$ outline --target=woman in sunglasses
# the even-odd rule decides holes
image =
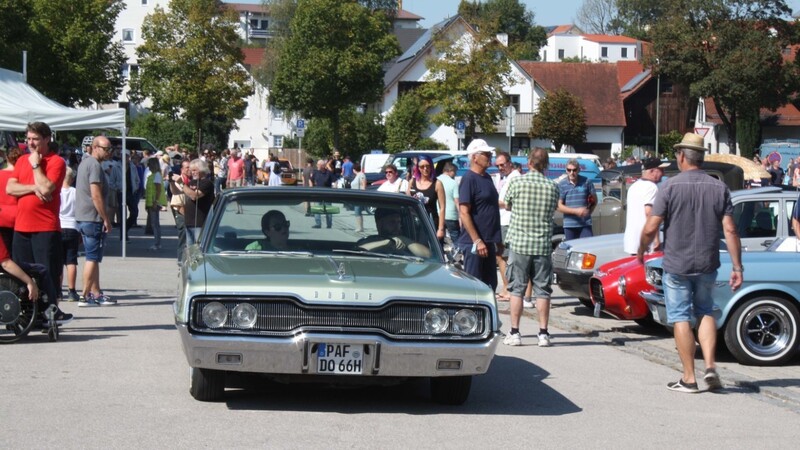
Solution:
[[[277,210],[270,210],[262,216],[261,223],[262,231],[266,238],[258,240],[251,243],[246,246],[245,250],[254,250],[283,251],[288,250],[288,239],[290,222],[286,220],[285,215],[281,212]]]
[[[445,232],[445,225],[444,214],[439,215],[439,211],[444,211],[445,205],[445,196],[443,184],[437,179],[433,166],[432,159],[425,155],[421,155],[418,160],[417,167],[419,171],[417,175],[411,180],[406,191],[407,195],[418,198],[424,205],[429,215],[436,230],[437,237],[441,242],[444,238]]]

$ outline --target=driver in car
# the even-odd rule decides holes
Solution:
[[[363,249],[369,251],[374,251],[390,253],[409,253],[421,257],[427,258],[431,256],[431,252],[429,248],[422,244],[418,243],[403,235],[402,230],[402,218],[400,210],[396,209],[382,208],[377,208],[374,215],[378,235],[365,238],[358,241],[357,245]]]

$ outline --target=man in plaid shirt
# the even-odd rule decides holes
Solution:
[[[512,212],[507,241],[509,256],[507,268],[508,287],[510,294],[511,330],[504,340],[504,345],[521,346],[521,336],[519,332],[519,324],[523,309],[522,297],[530,279],[532,282],[540,328],[538,335],[538,346],[543,347],[550,346],[550,335],[547,329],[549,317],[552,273],[551,251],[552,225],[553,215],[558,205],[559,197],[559,188],[555,182],[545,177],[544,173],[549,164],[548,150],[541,148],[534,148],[528,157],[529,172],[510,181],[504,200],[506,207]]]

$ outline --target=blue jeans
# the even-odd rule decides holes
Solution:
[[[673,324],[679,322],[690,322],[694,312],[694,317],[711,316],[713,311],[713,299],[711,294],[717,277],[717,270],[712,273],[692,275],[678,275],[667,273],[663,274],[663,283],[668,324]]]
[[[458,220],[445,220],[445,224],[446,230],[450,237],[451,241],[455,244],[457,241],[460,234],[460,226]]]
[[[103,229],[103,222],[82,222],[80,221],[76,223],[83,239],[86,260],[99,263],[102,262],[104,245],[106,237],[106,234]]]
[[[573,228],[564,228],[564,240],[567,241],[580,238],[591,237],[593,236],[592,226],[583,226],[585,227]]]

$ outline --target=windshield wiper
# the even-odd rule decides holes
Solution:
[[[264,254],[286,256],[294,256],[311,257],[315,255],[311,252],[305,251],[281,251],[259,250],[226,250],[216,253],[222,255],[260,255]]]
[[[423,263],[424,259],[416,256],[404,255],[391,254],[369,251],[361,250],[334,249],[333,252],[336,253],[342,253],[354,255],[369,256],[383,258],[389,258],[400,259],[405,261]]]

